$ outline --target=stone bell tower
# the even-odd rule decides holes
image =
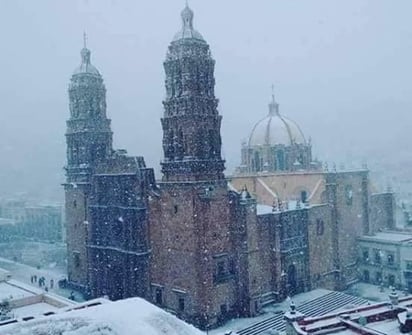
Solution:
[[[182,28],[175,36],[169,47],[164,66],[166,77],[166,97],[164,101],[164,114],[162,119],[164,159],[162,163],[163,180],[159,185],[159,195],[151,200],[150,232],[152,251],[151,274],[151,287],[152,301],[162,307],[173,311],[179,316],[205,329],[238,312],[239,304],[237,264],[234,236],[231,231],[234,224],[235,207],[237,202],[236,195],[228,191],[228,186],[224,176],[224,162],[221,156],[221,139],[220,130],[222,117],[217,113],[218,102],[214,93],[215,80],[214,75],[215,62],[212,57],[209,46],[200,33],[195,30],[193,24],[194,13],[187,5],[182,12]]]
[[[193,27],[193,11],[187,7],[182,11],[182,30],[178,32],[169,47],[164,67],[166,75],[166,98],[164,102],[164,115],[162,119],[164,160],[162,164],[163,179],[167,181],[202,180],[216,180],[223,179],[224,162],[221,157],[221,138],[220,134],[221,118],[217,111],[218,101],[215,97],[214,92],[215,81],[214,76],[214,70],[215,62],[211,56],[209,46],[200,34]]]
[[[91,52],[86,46],[86,37],[81,52],[81,64],[75,70],[71,78],[68,91],[69,95],[69,101],[70,117],[67,123],[66,139],[67,145],[67,156],[65,192],[65,201],[66,223],[68,255],[68,278],[71,285],[81,290],[85,290],[87,283],[87,253],[86,249],[88,216],[89,196],[92,175],[95,166],[109,157],[112,153],[112,133],[109,120],[106,114],[106,91],[102,76],[96,68],[92,65],[90,60]]]

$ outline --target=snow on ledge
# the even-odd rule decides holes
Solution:
[[[114,302],[110,302],[87,308],[78,310],[74,310],[21,323],[2,327],[1,334],[6,335],[17,335],[38,334],[57,335],[66,333],[72,335],[139,335],[143,334],[148,335],[200,335],[204,333],[174,316],[153,305],[141,298],[132,298]]]

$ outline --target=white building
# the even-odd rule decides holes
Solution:
[[[362,281],[373,283],[378,285],[382,284],[386,286],[395,286],[399,288],[408,288],[412,293],[412,236],[409,232],[395,231],[386,231],[384,232],[379,232],[371,236],[363,236],[358,239],[359,243],[359,274]]]

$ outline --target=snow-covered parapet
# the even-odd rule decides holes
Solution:
[[[64,334],[77,335],[139,335],[143,334],[148,335],[203,335],[201,331],[170,314],[140,298],[134,298],[100,304],[95,306],[66,312],[35,319],[27,322],[4,326],[1,334],[8,335],[43,334],[54,335]]]

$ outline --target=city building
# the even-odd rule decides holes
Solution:
[[[62,216],[63,211],[62,206],[53,204],[31,204],[24,200],[5,200],[0,203],[0,219],[4,225],[7,222],[13,222],[13,226],[12,229],[8,229],[8,238],[21,239],[27,239],[48,242],[61,242],[63,239],[63,232],[64,230]]]
[[[397,231],[382,231],[370,236],[363,236],[358,238],[359,246],[359,257],[360,261],[359,270],[359,275],[362,281],[372,283],[379,285],[392,286],[412,291],[412,236],[409,232]]]

